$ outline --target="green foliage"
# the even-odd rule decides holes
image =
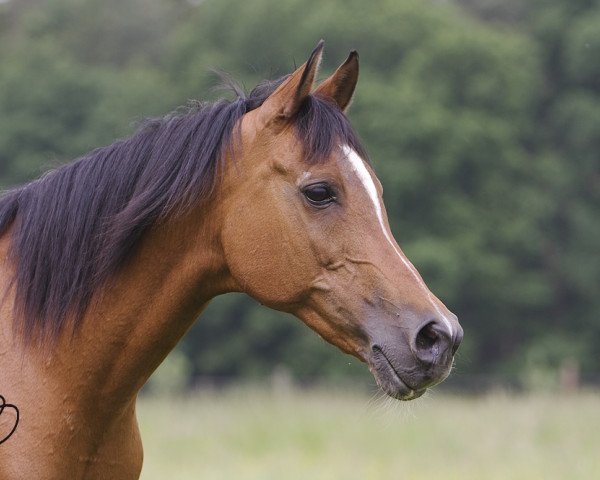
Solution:
[[[177,0],[29,0],[0,3],[0,187],[27,181],[47,168],[131,132],[138,119],[167,112],[191,98],[214,98],[212,66],[230,72],[250,88],[261,79],[285,74],[302,61],[319,38],[327,39],[324,75],[337,66],[352,47],[360,51],[362,74],[350,118],[363,139],[384,186],[390,222],[398,240],[431,287],[459,316],[466,331],[466,347],[459,357],[459,373],[508,369],[515,378],[521,374],[517,364],[540,349],[553,352],[555,338],[581,338],[581,342],[556,344],[556,351],[569,350],[588,371],[600,369],[600,248],[600,178],[600,72],[597,59],[600,47],[600,7],[597,1],[537,0],[531,3],[473,0],[450,2],[305,0],[275,1],[208,0],[200,3]],[[267,309],[240,295],[228,295],[214,301],[180,347],[193,376],[262,378],[282,364],[301,379],[366,377],[356,360],[341,355],[293,318]]]
[[[101,57],[95,57],[93,51],[87,51],[80,39],[87,39],[92,45],[97,43],[79,31],[81,18],[89,19],[88,11],[95,3],[57,0],[23,13],[19,26],[6,33],[6,43],[12,47],[1,52],[0,89],[0,187],[19,183],[38,175],[50,167],[78,156],[98,146],[112,142],[116,137],[131,133],[132,122],[145,116],[161,114],[173,107],[174,101],[169,94],[170,90],[162,71],[136,62],[122,67],[120,57],[112,64],[103,66]],[[81,60],[84,51],[88,52],[87,63]],[[113,52],[122,54],[122,50],[116,47]]]
[[[184,393],[188,385],[189,378],[191,374],[190,359],[179,350],[175,350],[164,360],[148,381],[144,388],[144,392],[148,391],[157,396],[170,396]]]
[[[332,348],[292,316],[271,310],[240,294],[230,294],[213,300],[199,321],[199,325],[191,330],[184,340],[182,350],[193,359],[193,373],[197,376],[210,376],[214,382],[221,382],[236,375],[256,379],[268,377],[279,366],[292,370],[297,380],[306,381],[317,378],[338,381],[342,379],[365,378],[366,373],[357,360],[351,357],[342,357],[339,352]]]
[[[531,390],[550,391],[558,391],[560,387],[560,372],[568,362],[575,358],[586,360],[590,358],[589,353],[589,346],[584,339],[570,337],[566,335],[544,334],[531,341],[523,350],[520,355],[515,357],[515,368],[523,386]]]

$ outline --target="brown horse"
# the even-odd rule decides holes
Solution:
[[[351,100],[358,77],[358,56],[354,51],[332,76],[312,89],[322,52],[322,41],[305,64],[281,80],[260,85],[247,97],[198,105],[185,112],[148,123],[131,137],[95,151],[23,187],[5,193],[0,202],[0,392],[6,400],[0,423],[0,477],[4,479],[137,479],[142,465],[142,446],[134,412],[137,392],[214,296],[228,292],[245,292],[269,307],[293,313],[326,340],[367,363],[382,390],[400,400],[411,400],[447,376],[463,332],[454,315],[431,293],[392,237],[382,199],[382,188],[344,114]],[[21,413],[17,429],[7,438],[16,422],[16,409]]]

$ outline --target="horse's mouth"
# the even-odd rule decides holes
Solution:
[[[374,346],[372,349],[373,354],[369,362],[369,368],[381,389],[388,395],[399,400],[406,401],[412,400],[421,397],[425,392],[427,388],[413,388],[406,383],[385,354],[383,350],[378,346]]]

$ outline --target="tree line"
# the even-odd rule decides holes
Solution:
[[[327,41],[322,73],[330,73],[353,48],[361,55],[361,78],[349,117],[365,144],[385,190],[385,200],[394,235],[433,291],[459,316],[466,333],[457,361],[457,374],[496,373],[526,383],[557,371],[565,360],[577,361],[586,374],[600,371],[600,9],[597,0],[534,0],[527,2],[492,0],[461,0],[442,2],[332,0],[246,1],[125,0],[16,0],[0,3],[0,188],[7,188],[38,176],[45,170],[133,132],[140,119],[164,114],[193,99],[211,99],[225,94],[212,88],[218,82],[210,68],[225,70],[250,89],[261,79],[281,76],[303,61],[320,37]],[[363,378],[365,368],[325,344],[297,320],[262,307],[243,295],[227,295],[214,301],[177,348],[187,377],[262,378],[283,365],[301,380]]]

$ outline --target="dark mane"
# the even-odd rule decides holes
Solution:
[[[148,228],[210,197],[226,152],[234,140],[235,126],[245,113],[259,107],[283,79],[260,84],[247,96],[237,89],[236,99],[197,104],[186,111],[149,121],[130,137],[93,151],[66,165],[61,167],[26,185],[4,193],[0,198],[0,237],[12,227],[8,257],[17,270],[11,284],[15,289],[15,310],[24,323],[16,326],[28,340],[38,331],[43,337],[57,338],[69,317],[73,316],[76,328],[95,291],[114,275],[132,253]],[[293,122],[307,161],[314,162],[327,157],[340,140],[365,155],[344,114],[329,101],[310,95]]]

